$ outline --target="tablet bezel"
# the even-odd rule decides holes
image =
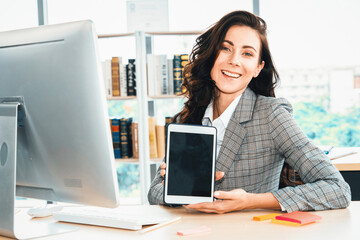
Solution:
[[[165,159],[167,164],[164,182],[164,202],[167,204],[191,204],[203,202],[213,202],[214,196],[213,197],[215,182],[216,160],[217,129],[215,127],[209,126],[193,125],[172,123],[167,126],[166,152]],[[170,142],[170,133],[172,132],[189,133],[194,134],[192,133],[199,134],[205,134],[212,135],[213,139],[212,170],[212,177],[213,181],[211,183],[211,195],[208,197],[192,196],[172,195],[168,195],[168,176],[169,166],[171,166],[171,160],[169,160]]]

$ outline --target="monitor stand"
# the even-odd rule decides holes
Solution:
[[[23,101],[21,97],[11,97],[9,98],[0,98],[0,214],[0,235],[13,238],[26,239],[51,235],[77,230],[76,227],[66,225],[54,222],[48,222],[32,220],[30,219],[20,218],[19,213],[15,214],[16,182],[16,167],[17,141],[18,115],[19,107]]]

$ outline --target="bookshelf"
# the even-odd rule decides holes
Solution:
[[[139,154],[139,158],[116,159],[116,162],[133,163],[139,164],[141,199],[142,204],[147,204],[147,193],[151,183],[151,163],[159,163],[164,159],[160,158],[150,158],[149,133],[149,127],[148,116],[149,118],[148,105],[150,101],[153,101],[167,99],[181,99],[185,97],[177,95],[164,95],[148,96],[147,75],[147,54],[151,54],[153,51],[153,45],[154,37],[173,36],[181,36],[198,35],[203,33],[199,31],[167,32],[145,32],[139,31],[134,33],[108,34],[98,35],[99,40],[104,39],[114,39],[128,37],[133,37],[135,42],[136,76],[136,96],[118,97],[108,97],[107,100],[126,101],[136,101],[137,107],[137,111],[135,114],[137,117],[138,126]],[[120,46],[124,48],[129,46]]]

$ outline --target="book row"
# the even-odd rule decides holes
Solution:
[[[115,159],[125,158],[139,158],[139,151],[138,128],[138,123],[134,122],[132,118],[111,118],[110,121],[111,130],[114,152]],[[149,129],[149,136],[150,158],[163,158],[165,155],[165,125],[156,125],[156,121],[155,117],[148,117]],[[166,120],[168,123],[170,118],[166,118]]]
[[[177,95],[182,93],[183,71],[184,67],[188,62],[188,54],[175,54],[172,59],[168,59],[166,55],[161,55],[147,54],[147,68],[148,94],[149,96],[170,95]],[[122,57],[113,57],[102,62],[104,82],[105,82],[106,93],[107,97],[120,96],[136,96],[136,66],[135,59],[128,59],[128,64],[123,64]]]
[[[135,65],[136,67],[135,59],[128,59],[128,63],[124,64],[121,57],[112,57],[112,59],[108,59],[102,62],[103,74],[104,81],[105,85],[106,95],[107,97],[118,96],[136,96],[136,70]]]
[[[182,93],[182,89],[181,87],[183,80],[183,71],[184,67],[188,62],[188,54],[175,54],[172,59],[168,59],[166,55],[161,55],[147,54],[147,69],[148,91],[148,96],[170,95],[174,94],[177,95]]]

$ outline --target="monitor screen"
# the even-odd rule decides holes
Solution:
[[[16,195],[21,196],[56,201],[69,202],[108,207],[115,207],[118,202],[118,185],[115,167],[110,127],[100,61],[97,46],[97,36],[92,21],[79,21],[75,22],[4,32],[0,33],[0,100],[13,97],[19,97],[24,100],[19,109],[24,113],[17,129],[16,186]],[[0,133],[0,147],[4,141]]]

